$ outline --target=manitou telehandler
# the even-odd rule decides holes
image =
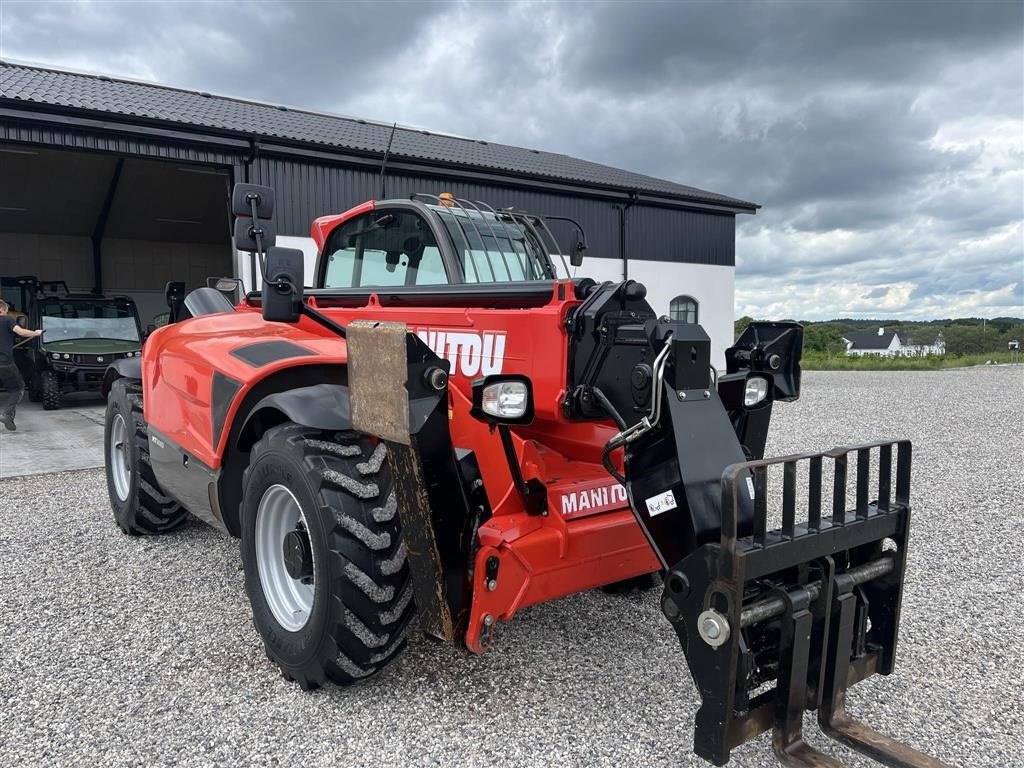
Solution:
[[[839,766],[802,740],[802,714],[815,709],[825,733],[890,765],[939,766],[938,762],[851,719],[843,704],[848,685],[893,670],[908,540],[911,445],[901,440],[774,459],[762,458],[773,403],[799,397],[802,329],[795,323],[752,323],[727,353],[724,373],[711,367],[709,337],[701,327],[656,316],[640,283],[568,279],[569,265],[581,265],[585,239],[580,230],[563,252],[542,217],[442,195],[369,202],[311,224],[319,251],[314,288],[304,290],[302,252],[272,246],[273,191],[237,184],[232,194],[236,248],[257,254],[264,287],[235,306],[215,287],[168,290],[172,323],[150,334],[141,357],[119,360],[107,372],[106,471],[115,520],[127,534],[169,532],[190,513],[240,538],[246,588],[267,655],[302,688],[353,683],[379,671],[400,653],[414,613],[422,631],[480,654],[493,646],[497,625],[528,605],[658,572],[665,583],[660,607],[677,633],[702,701],[696,715],[695,752],[718,766],[728,762],[731,750],[771,728],[775,753],[789,765]],[[767,479],[781,473],[781,493]]]

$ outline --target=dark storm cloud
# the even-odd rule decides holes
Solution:
[[[678,6],[670,4],[598,4],[587,14],[580,25],[589,44],[576,55],[570,71],[580,84],[603,83],[616,89],[650,88],[683,75],[700,82],[741,81],[791,90],[816,83],[892,83],[894,79],[926,81],[935,74],[934,60],[949,56],[954,43],[957,55],[1020,42],[1021,14],[1020,4],[972,2],[810,3],[727,3],[697,2]]]
[[[228,2],[116,2],[4,2],[3,54],[10,57],[95,67],[174,85],[314,108],[332,108],[363,88],[387,87],[387,78],[378,76],[397,55],[415,43],[424,23],[435,16],[443,5],[431,2],[260,3]]]
[[[144,78],[176,85],[389,121],[570,154],[757,201],[766,207],[755,217],[741,217],[738,229],[737,313],[810,317],[860,312],[912,316],[1024,313],[1020,295],[1024,280],[1024,53],[1024,5],[1018,2],[863,3],[739,2],[539,4],[405,3],[169,4],[0,2],[0,55]]]

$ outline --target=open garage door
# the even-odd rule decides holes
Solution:
[[[114,155],[54,150],[0,142],[0,276],[34,275],[44,281],[64,281],[70,291],[126,295],[135,300],[143,328],[157,315],[166,311],[163,288],[169,280],[184,280],[190,288],[204,285],[208,276],[234,276],[235,260],[230,240],[228,200],[231,182],[230,169]]]

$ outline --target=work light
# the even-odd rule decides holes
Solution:
[[[484,412],[492,416],[504,419],[510,418],[515,419],[521,418],[526,413],[529,402],[529,395],[527,385],[521,381],[504,381],[485,387],[483,391],[481,405]]]
[[[529,377],[518,375],[492,375],[473,381],[473,406],[470,412],[474,417],[484,421],[509,424],[529,424],[533,419],[532,389]]]
[[[767,395],[769,383],[767,379],[757,376],[752,376],[747,379],[744,394],[744,406],[749,408],[761,403]]]

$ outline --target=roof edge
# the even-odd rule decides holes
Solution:
[[[0,66],[9,66],[61,74],[69,74],[82,77],[87,77],[106,82],[120,82],[156,88],[163,90],[220,99],[243,104],[252,104],[274,109],[320,117],[344,120],[360,124],[367,124],[390,128],[396,123],[317,110],[253,98],[242,97],[224,93],[171,85],[154,81],[94,71],[58,67],[42,63],[0,57]],[[397,130],[428,134],[477,143],[481,140],[456,134],[398,123]]]
[[[314,116],[382,127],[480,144],[492,144],[518,149],[528,148],[394,123],[356,117],[176,86],[135,78],[56,66],[0,56],[0,67],[14,67],[74,76],[87,77],[107,82],[122,82],[169,91],[220,99]],[[0,103],[17,104],[32,104],[37,110],[45,113],[65,115],[83,113],[113,123],[170,127],[181,132],[232,137],[243,137],[247,140],[296,147],[305,147],[329,155],[359,154],[365,156],[384,155],[386,150],[367,150],[272,136],[227,128],[221,128],[154,118],[146,118],[109,111],[72,108],[8,97],[0,93]],[[675,202],[696,204],[729,212],[756,214],[763,205],[715,192],[724,200],[690,194],[638,189],[633,186],[602,184],[579,179],[474,165],[469,163],[455,163],[457,167],[508,177],[521,177],[634,195],[658,204],[659,198],[665,205]],[[392,156],[420,165],[435,166],[429,159],[392,152]],[[605,164],[563,153],[540,150],[544,153],[598,165]],[[671,180],[649,177],[653,180],[688,186]],[[627,170],[606,166],[613,170]]]

